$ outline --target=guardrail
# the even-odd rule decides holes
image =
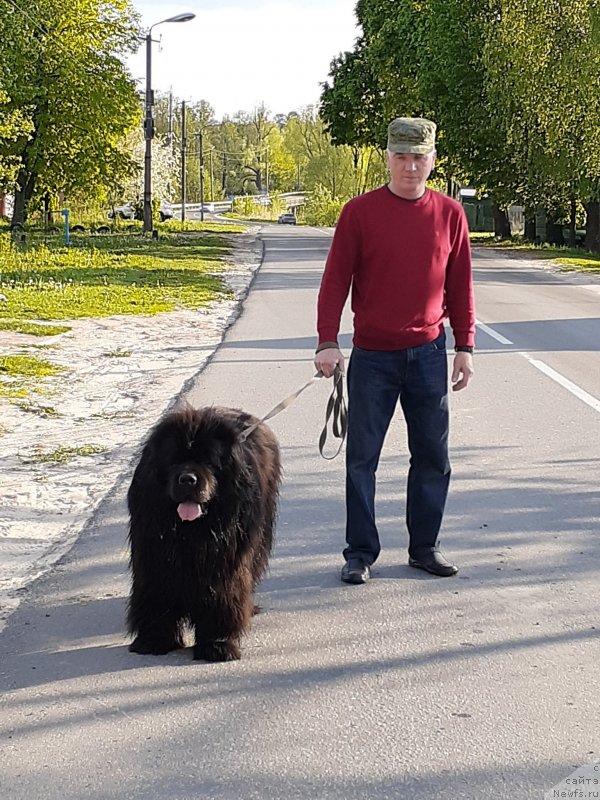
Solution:
[[[199,203],[186,203],[186,211],[193,212],[200,212],[203,206],[205,212],[213,213],[215,212],[232,210],[233,206],[233,202],[229,200],[217,201]],[[287,208],[294,208],[304,204],[306,196],[306,192],[291,192],[289,193],[282,193],[278,196],[286,202]],[[252,199],[258,204],[264,205],[270,203],[270,198],[265,195],[251,195]],[[181,211],[181,203],[171,205],[176,217]]]
[[[185,207],[186,211],[195,212],[200,212],[203,208],[205,212],[209,212],[213,213],[219,211],[227,211],[232,209],[233,205],[232,201],[213,201],[215,202],[193,203],[186,203]],[[171,204],[174,212],[181,212],[182,204]]]

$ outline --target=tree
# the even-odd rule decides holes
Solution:
[[[600,84],[600,10],[595,0],[576,0],[549,5],[541,0],[530,0],[525,4],[511,0],[502,0],[493,35],[486,47],[485,58],[489,81],[488,92],[493,101],[506,107],[508,141],[521,162],[521,186],[518,192],[523,203],[531,208],[539,204],[545,208],[550,221],[556,221],[561,243],[563,223],[570,217],[573,244],[577,201],[581,200],[587,211],[589,234],[586,244],[591,249],[600,249],[594,233],[600,182],[600,96],[597,89]]]
[[[2,61],[5,89],[10,97],[8,112],[20,112],[29,123],[29,132],[18,137],[10,147],[10,156],[18,161],[15,185],[15,203],[13,223],[25,223],[30,203],[42,195],[60,192],[69,193],[88,187],[109,187],[124,174],[133,170],[133,161],[119,146],[122,136],[140,122],[141,110],[134,83],[120,58],[139,45],[138,16],[128,0],[74,0],[68,5],[52,0],[36,0],[35,13],[24,15],[12,8],[10,49],[2,48]]]
[[[556,1],[550,5],[543,0],[414,0],[359,0],[356,14],[364,32],[354,51],[333,61],[331,75],[333,82],[323,88],[321,111],[336,142],[381,144],[383,121],[401,115],[425,115],[437,121],[439,157],[447,178],[468,183],[492,197],[497,233],[510,234],[506,208],[517,199],[530,209],[541,203],[557,222],[571,208],[572,229],[578,200],[585,204],[592,229],[600,215],[596,206],[600,181],[598,161],[600,126],[600,10],[597,0]]]
[[[387,121],[384,117],[384,111],[377,80],[370,65],[365,39],[357,41],[356,51],[343,53],[332,61],[329,74],[330,80],[323,84],[320,103],[320,113],[326,122],[326,128],[335,144],[344,144],[355,146],[378,143],[381,147],[385,146]]]
[[[135,170],[131,173],[125,175],[113,185],[108,193],[109,203],[118,202],[122,200],[138,203],[143,199],[145,142],[142,126],[139,125],[125,136],[121,143],[123,152],[128,154],[135,166]],[[173,179],[176,172],[176,161],[166,140],[158,134],[153,141],[152,168],[152,190],[153,198],[159,201],[171,201],[177,196],[173,183]]]

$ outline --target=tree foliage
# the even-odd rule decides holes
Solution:
[[[216,121],[210,107],[205,104],[202,118],[193,105],[187,109],[187,197],[196,203],[199,198],[199,164],[196,134],[201,129],[203,136],[204,176],[204,200],[219,199],[232,195],[257,194],[266,193],[268,183],[269,194],[302,190],[311,192],[319,185],[332,198],[348,198],[384,182],[386,173],[381,151],[367,146],[336,146],[314,107],[308,107],[292,113],[271,118],[264,105],[249,113],[240,112],[234,117]],[[169,139],[169,106],[173,106],[171,145],[177,165],[172,182],[173,198],[181,196],[180,175],[181,101],[164,96],[157,98],[156,115],[158,139],[166,143]],[[153,153],[157,152],[159,145],[155,143]]]
[[[73,0],[67,5],[56,0],[39,0],[25,13],[5,0],[0,0],[0,4],[11,13],[0,14],[0,40],[11,44],[0,47],[1,87],[8,97],[7,112],[20,116],[26,127],[4,147],[5,156],[18,164],[15,181],[15,222],[24,222],[30,201],[45,193],[74,192],[83,188],[108,186],[131,167],[131,157],[118,146],[123,135],[140,121],[140,107],[134,83],[121,60],[125,53],[138,47],[139,39],[138,17],[129,0]]]
[[[331,65],[330,80],[323,88],[320,111],[336,143],[382,145],[386,123],[395,116],[426,115],[438,122],[439,150],[448,177],[471,185],[491,196],[499,210],[517,201],[531,211],[540,205],[560,219],[568,204],[579,200],[588,206],[598,200],[600,166],[600,7],[596,0],[460,0],[359,0],[356,14],[364,32],[353,51],[336,58]]]

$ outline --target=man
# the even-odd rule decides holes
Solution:
[[[465,389],[472,376],[475,321],[469,239],[465,215],[459,203],[425,186],[435,161],[435,123],[421,118],[397,118],[388,127],[387,162],[391,179],[386,186],[352,199],[343,207],[330,250],[318,298],[318,345],[314,366],[329,378],[338,366],[344,369],[344,358],[337,343],[341,314],[351,287],[354,318],[353,348],[348,369],[348,431],[346,465],[346,542],[342,581],[363,585],[370,577],[370,567],[381,552],[374,511],[375,476],[383,443],[398,399],[406,421],[410,454],[406,508],[406,521],[409,537],[409,565],[439,576],[453,576],[459,569],[444,558],[437,545],[451,472],[448,457],[448,382],[444,319],[448,318],[454,334],[456,351],[451,378],[454,390]]]

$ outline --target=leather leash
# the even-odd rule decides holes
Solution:
[[[347,409],[343,392],[343,374],[340,368],[336,367],[333,378],[334,385],[326,407],[325,424],[319,438],[319,451],[322,457],[329,461],[333,459],[340,453],[347,431]],[[239,438],[244,442],[252,432],[262,423],[272,418],[280,413],[293,403],[298,397],[304,391],[322,378],[323,374],[319,371],[306,383],[293,393],[280,402],[264,416],[244,430]],[[329,422],[332,417],[332,435],[340,440],[338,448],[332,456],[326,456],[323,451],[327,439]]]

